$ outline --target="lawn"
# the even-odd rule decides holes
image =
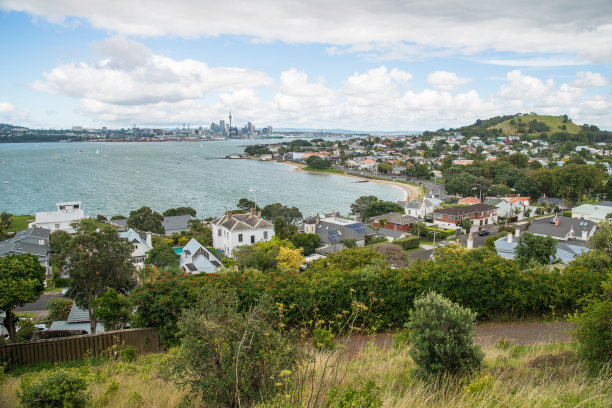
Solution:
[[[342,170],[332,168],[324,169],[315,169],[308,166],[306,166],[301,169],[305,171],[316,172],[325,173],[338,174],[342,174],[346,173]]]
[[[35,217],[32,215],[19,215],[17,216],[12,216],[12,220],[11,227],[7,230],[10,232],[17,232],[25,230],[28,228],[28,223],[34,221]]]

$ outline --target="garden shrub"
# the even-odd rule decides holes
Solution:
[[[405,328],[404,329],[397,331],[393,336],[393,349],[397,350],[401,350],[405,348],[410,345],[410,330],[409,330]]]
[[[334,341],[334,335],[330,329],[326,329],[322,327],[317,327],[319,328],[314,329],[313,336],[313,341],[312,339],[314,349],[318,351],[332,351],[336,348],[336,344]]]
[[[185,311],[179,323],[181,344],[177,354],[169,361],[170,372],[169,379],[176,381],[179,385],[188,387],[191,393],[199,396],[207,406],[219,406],[236,407],[240,405],[250,406],[256,402],[271,398],[286,385],[283,381],[292,381],[291,375],[299,358],[299,352],[295,346],[290,343],[288,337],[278,329],[279,323],[276,311],[270,298],[266,296],[259,298],[245,314],[238,311],[238,298],[231,290],[206,291],[198,307]]]
[[[514,234],[515,230],[515,228],[510,226],[501,226],[499,227],[498,228],[498,232],[506,232],[510,234]]]
[[[52,321],[67,320],[69,314],[71,310],[73,304],[73,300],[66,298],[51,298],[47,304],[47,309],[49,309],[49,312],[47,320]]]
[[[57,288],[62,288],[69,287],[71,282],[70,278],[58,278],[54,279],[54,286]]]
[[[33,333],[37,330],[33,322],[29,319],[20,319],[18,323],[19,328],[17,332],[17,341],[21,343],[22,342],[27,342],[31,340]]]
[[[138,351],[134,346],[130,345],[123,347],[119,352],[121,360],[125,361],[129,363],[135,361],[138,355]]]
[[[67,407],[78,408],[87,406],[90,398],[86,391],[88,385],[86,380],[77,374],[64,370],[52,371],[50,375],[36,382],[32,383],[24,378],[21,383],[21,388],[18,394],[23,406],[29,408],[43,408],[56,407],[63,408]]]
[[[566,217],[571,218],[572,216],[572,211],[563,211],[562,214],[563,217]]]
[[[382,407],[383,403],[380,397],[380,389],[374,381],[370,380],[359,388],[355,388],[354,384],[350,384],[345,387],[337,386],[332,387],[327,396],[324,406],[326,408],[377,408]]]
[[[604,294],[600,297],[590,300],[587,304],[582,313],[576,312],[570,319],[576,324],[572,334],[579,343],[579,353],[582,358],[592,363],[603,363],[612,361],[612,274],[610,274],[608,280],[603,283]]]
[[[416,236],[410,236],[402,239],[396,240],[395,239],[394,244],[400,245],[404,250],[408,250],[411,249],[418,248],[420,244],[420,238]]]
[[[480,369],[484,355],[480,348],[473,343],[474,323],[477,315],[433,291],[414,300],[414,309],[410,313],[410,319],[407,325],[411,332],[411,345],[410,354],[417,367],[417,373],[426,377],[434,377],[445,374],[465,374]]]

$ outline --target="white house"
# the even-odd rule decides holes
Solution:
[[[147,255],[147,252],[153,248],[151,236],[150,231],[146,236],[146,240],[141,237],[136,231],[130,228],[129,230],[119,232],[119,236],[125,239],[133,244],[134,248],[132,253],[133,263],[138,270],[144,268],[144,261]]]
[[[196,240],[192,238],[183,248],[180,259],[180,268],[189,274],[193,274],[205,272],[206,273],[214,273],[221,264],[217,258],[207,249]]]
[[[71,225],[71,224],[79,221],[85,218],[85,217],[80,200],[73,202],[64,202],[56,203],[57,211],[45,212],[37,212],[35,215],[35,221],[29,224],[29,228],[44,228],[52,231],[61,230],[71,233],[75,232]]]
[[[606,219],[606,216],[612,212],[612,207],[604,205],[583,204],[572,209],[572,218],[585,219],[597,223]]]
[[[397,201],[397,203],[404,208],[406,214],[412,216],[420,218],[425,218],[429,214],[433,214],[434,210],[440,208],[441,200],[431,197],[430,198],[426,198],[421,201],[417,200],[409,201]]]
[[[231,257],[235,248],[241,246],[253,244],[257,242],[270,240],[274,235],[274,225],[261,217],[261,211],[257,215],[253,209],[251,212],[246,214],[232,214],[232,211],[228,211],[225,215],[217,219],[212,222],[213,238],[213,247],[218,250],[223,251],[226,256]]]

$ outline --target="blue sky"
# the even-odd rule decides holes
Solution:
[[[128,0],[0,0],[0,53],[5,57],[0,65],[0,121],[37,128],[101,127],[205,125],[226,117],[230,106],[237,126],[252,121],[256,126],[326,128],[366,130],[421,130],[462,126],[490,116],[536,111],[541,114],[568,114],[577,124],[588,123],[612,130],[612,3],[608,0],[581,2],[566,0],[525,1],[379,0],[244,1]]]

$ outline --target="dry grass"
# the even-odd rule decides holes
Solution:
[[[608,369],[594,373],[577,359],[574,344],[560,344],[540,346],[494,347],[486,349],[485,368],[470,378],[456,380],[442,379],[437,385],[414,378],[411,374],[414,365],[406,349],[383,349],[370,344],[357,355],[349,356],[341,350],[334,353],[315,353],[313,359],[294,375],[286,393],[270,405],[280,407],[319,407],[328,390],[337,385],[357,387],[372,379],[379,388],[379,395],[383,407],[548,407],[609,407],[612,400],[612,370]],[[157,370],[165,365],[166,356],[162,354],[141,356],[135,363],[109,362],[98,364],[87,363],[71,368],[89,379],[93,407],[177,407],[183,399],[185,392],[159,378]],[[49,373],[50,368],[11,376],[0,388],[0,408],[18,406],[16,394],[21,378],[28,376],[39,378]]]

